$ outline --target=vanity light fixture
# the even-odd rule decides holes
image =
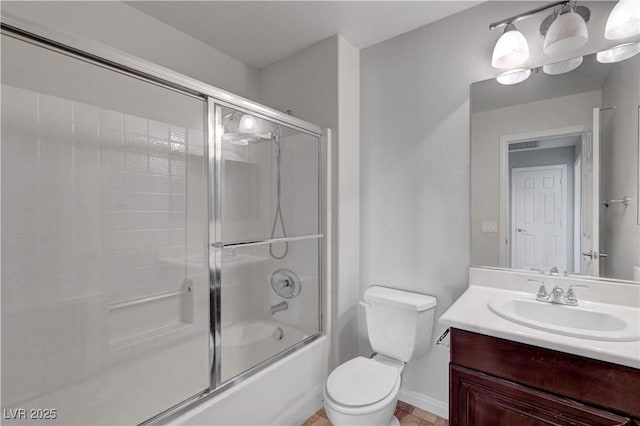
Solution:
[[[561,7],[559,14],[553,20],[546,33],[543,49],[544,53],[553,55],[574,50],[582,46],[587,42],[589,38],[585,18],[579,14],[571,4],[567,3]]]
[[[544,73],[550,75],[558,75],[566,73],[571,71],[579,67],[583,62],[583,56],[578,57],[550,64],[544,65],[542,68]]]
[[[559,9],[543,20],[540,26],[540,34],[545,37],[543,51],[547,54],[557,54],[576,49],[585,44],[589,37],[586,23],[590,18],[591,12],[586,6],[577,6],[574,1],[565,0],[550,3],[540,7],[490,24],[489,28],[492,30],[506,25],[505,30],[495,45],[492,56],[492,66],[499,68],[515,68],[521,66],[529,57],[529,50],[527,41],[523,34],[515,28],[515,23],[536,15],[546,10],[559,7]],[[501,84],[515,84],[525,80],[530,76],[530,70],[520,68],[508,70],[499,75],[498,80]],[[551,74],[562,74],[578,67],[582,62],[582,56],[573,59],[561,62],[545,67],[544,72]]]
[[[517,30],[513,22],[506,25],[505,30],[496,43],[492,56],[492,66],[496,68],[511,68],[519,66],[529,58],[529,49],[527,41],[523,34]]]
[[[499,75],[496,79],[500,84],[507,85],[512,85],[520,83],[528,79],[531,74],[531,69],[513,69],[504,72]]]
[[[617,40],[640,35],[640,1],[636,0],[620,0],[614,7],[609,16],[606,23],[604,35],[607,40]]]
[[[631,42],[618,45],[604,51],[598,52],[596,56],[598,62],[603,63],[611,63],[620,62],[630,58],[634,56],[640,52],[640,42]]]

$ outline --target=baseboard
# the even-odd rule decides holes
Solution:
[[[401,389],[399,395],[399,399],[414,406],[439,416],[448,420],[449,408],[448,403],[440,401],[414,391]]]

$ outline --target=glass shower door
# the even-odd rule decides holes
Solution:
[[[218,326],[216,343],[217,353],[217,383],[224,383],[269,360],[320,332],[321,268],[321,250],[322,244],[320,208],[320,141],[318,136],[222,105],[216,105],[216,144],[215,151],[218,185],[212,196],[218,207],[213,221],[218,224],[210,238],[214,242],[213,257],[216,261],[218,301]]]
[[[209,388],[209,289],[207,251],[207,172],[205,152],[205,100],[7,35],[2,35],[2,409],[14,417],[3,418],[5,424],[137,424],[200,392]],[[48,410],[48,419],[38,420],[30,417],[30,408]]]

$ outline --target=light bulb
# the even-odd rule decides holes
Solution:
[[[512,69],[514,70],[509,70],[499,75],[496,79],[500,84],[507,85],[513,85],[524,81],[530,77],[531,71],[530,69]]]
[[[632,37],[640,34],[640,1],[636,0],[620,0],[614,7],[607,20],[604,34],[606,39],[613,40],[617,40]]]
[[[241,118],[239,122],[238,129],[241,133],[253,133],[257,131],[258,122],[256,118],[248,114],[244,114]]]
[[[492,56],[492,66],[496,68],[512,68],[522,64],[529,58],[529,50],[527,41],[523,34],[514,28],[516,27],[511,24],[498,40],[494,48]],[[514,29],[509,29],[510,27]]]
[[[639,53],[640,53],[640,42],[633,42],[631,43],[624,43],[613,47],[607,50],[603,51],[597,53],[596,57],[598,62],[605,63],[613,63],[623,61],[632,57]]]
[[[556,54],[574,50],[584,45],[588,40],[588,32],[585,20],[576,12],[570,9],[570,11],[560,14],[552,23],[546,35],[544,42],[543,50],[545,54]]]
[[[579,67],[583,62],[583,57],[581,56],[579,57],[570,59],[563,61],[550,64],[543,66],[543,73],[550,75],[558,75],[566,73],[571,71]]]

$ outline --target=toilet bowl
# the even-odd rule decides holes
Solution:
[[[325,410],[330,421],[335,425],[360,425],[383,426],[394,424],[393,420],[399,424],[393,415],[395,410],[401,385],[401,373],[404,367],[404,363],[389,359],[378,354],[373,358],[357,357],[339,366],[330,376],[324,388],[324,400]]]
[[[367,425],[376,426],[399,425],[398,419],[393,416],[397,402],[402,380],[401,375],[406,362],[419,355],[425,354],[430,345],[436,299],[431,296],[378,286],[372,286],[366,290],[360,303],[365,307],[368,335],[372,347],[376,354],[370,358],[357,357],[346,362],[336,368],[329,376],[323,390],[325,410],[329,419],[335,426],[350,425]]]

